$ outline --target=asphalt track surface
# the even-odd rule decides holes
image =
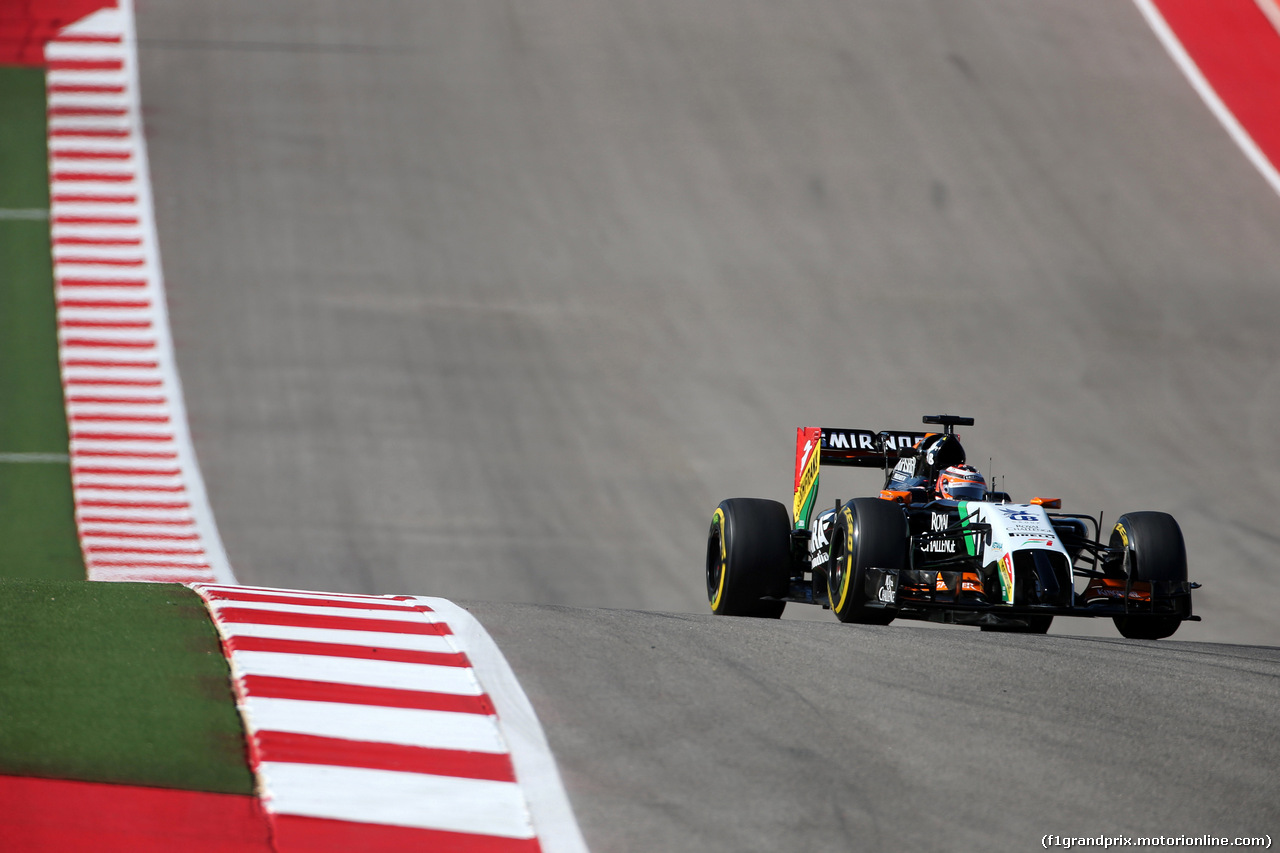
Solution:
[[[647,0],[197,4],[155,1],[138,6],[143,97],[170,311],[194,438],[221,531],[240,581],[337,591],[414,593],[466,601],[503,647],[539,711],[592,849],[1029,849],[1045,834],[1255,834],[1280,829],[1274,714],[1280,686],[1276,513],[1280,473],[1274,430],[1280,418],[1280,200],[1236,149],[1128,2]],[[795,426],[916,427],[922,414],[948,411],[979,419],[964,435],[971,461],[993,468],[1016,498],[1057,496],[1073,511],[1166,510],[1183,523],[1202,622],[1159,644],[1120,641],[1109,623],[1060,623],[1047,639],[917,627],[849,628],[814,610],[821,623],[715,619],[705,614],[702,560],[711,509],[729,495],[790,498]],[[822,502],[878,489],[873,473],[826,479]]]

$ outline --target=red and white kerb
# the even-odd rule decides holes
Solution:
[[[500,651],[471,614],[443,599],[332,594],[226,586],[235,581],[220,541],[191,444],[169,331],[142,131],[131,1],[119,0],[119,7],[97,12],[64,29],[46,46],[52,239],[61,367],[66,399],[76,517],[89,580],[188,582],[205,601],[223,639],[275,850],[411,850],[582,853],[586,850],[537,717]]]
[[[50,213],[61,366],[70,436],[70,456],[77,521],[89,580],[150,581],[234,581],[210,511],[190,441],[170,337],[141,124],[131,6],[122,0],[123,8],[103,9],[62,30],[46,47],[51,205]]]
[[[366,596],[196,584],[192,587],[205,599],[224,642],[250,742],[251,758],[278,851],[300,850],[341,837],[353,849],[425,849],[491,851],[585,850],[539,727],[518,686],[516,703],[509,689],[515,682],[496,648],[478,648],[474,618],[448,601],[404,596]]]

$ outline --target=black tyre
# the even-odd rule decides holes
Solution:
[[[1173,516],[1160,512],[1135,512],[1122,515],[1113,529],[1109,542],[1110,547],[1128,549],[1129,573],[1133,580],[1186,582],[1187,578],[1187,564],[1184,540],[1179,526]],[[1155,615],[1138,613],[1113,617],[1118,631],[1126,638],[1151,640],[1167,638],[1176,632],[1182,621],[1182,615]]]
[[[907,560],[908,530],[905,514],[898,504],[874,498],[856,498],[843,506],[838,513],[831,537],[831,553],[827,576],[830,607],[842,622],[887,625],[894,619],[894,612],[885,609],[869,607],[867,603],[871,597],[866,588],[865,570],[870,567],[894,569],[904,569]]]
[[[779,618],[785,607],[785,601],[761,600],[765,596],[780,598],[788,594],[790,581],[790,519],[786,508],[777,501],[747,498],[735,498],[723,501],[714,513],[709,533],[706,561],[707,592],[712,611],[719,615]]]

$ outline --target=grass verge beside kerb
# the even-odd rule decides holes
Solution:
[[[0,67],[0,577],[84,579],[85,571],[75,526],[68,454],[68,435],[59,369],[48,212],[49,202],[45,105],[45,77],[43,68]]]
[[[227,793],[253,793],[253,777],[247,766],[241,723],[234,704],[227,664],[205,607],[193,591],[177,584],[103,583],[0,579],[0,774],[37,776]]]

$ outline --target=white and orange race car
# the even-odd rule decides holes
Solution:
[[[1158,640],[1172,635],[1183,621],[1200,621],[1192,612],[1191,591],[1199,585],[1189,582],[1182,530],[1172,516],[1162,512],[1131,512],[1118,518],[1105,545],[1100,538],[1101,518],[1059,511],[1059,500],[1038,498],[1021,505],[1002,492],[988,490],[983,476],[967,463],[955,426],[972,426],[973,418],[937,414],[923,418],[925,424],[942,426],[942,432],[873,431],[836,428],[800,428],[797,432],[793,510],[772,499],[736,498],[722,501],[713,515],[707,546],[706,571],[708,598],[715,614],[778,618],[788,602],[821,605],[845,622],[886,625],[897,617],[978,626],[984,630],[1045,633],[1055,616],[1112,617],[1123,637]],[[882,468],[885,482],[878,496],[855,498],[815,513],[820,473],[824,466]]]

